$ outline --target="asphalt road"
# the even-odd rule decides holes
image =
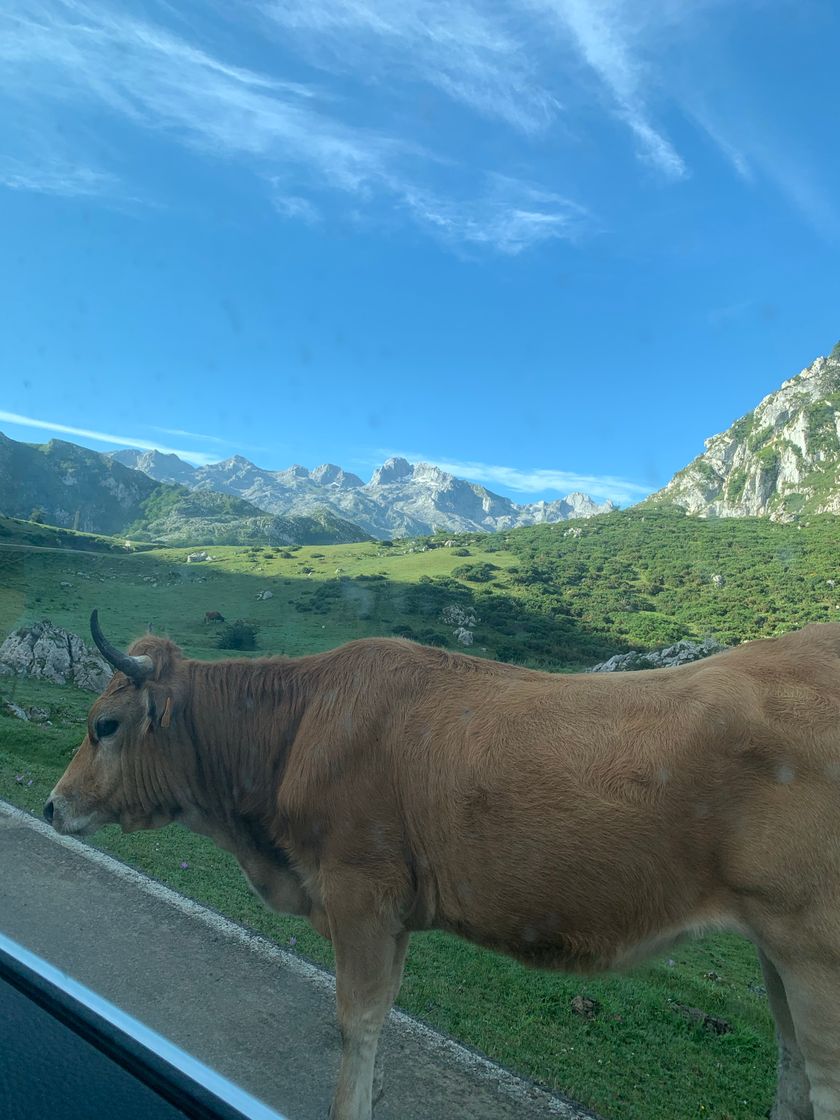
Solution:
[[[340,1053],[331,975],[76,840],[59,837],[41,821],[0,802],[0,931],[120,1007],[293,1120],[324,1120]],[[375,1111],[376,1120],[581,1120],[592,1115],[572,1103],[543,1092],[401,1013],[392,1013],[383,1033],[386,1093]]]

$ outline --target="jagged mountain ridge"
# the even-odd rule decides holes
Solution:
[[[426,534],[436,531],[494,531],[599,514],[617,508],[613,502],[597,503],[585,494],[575,492],[560,499],[519,505],[481,486],[456,477],[427,462],[412,464],[403,458],[392,457],[374,471],[369,482],[333,464],[324,464],[311,470],[296,464],[283,471],[267,471],[240,456],[195,469],[174,456],[128,450],[112,453],[112,457],[155,478],[175,478],[194,490],[209,490],[240,496],[267,512],[282,515],[303,515],[321,507],[358,525],[373,536],[386,538]]]
[[[727,430],[706,440],[704,452],[676,474],[664,488],[650,497],[647,502],[667,502],[681,507],[691,514],[706,517],[767,516],[776,521],[791,521],[807,514],[840,512],[840,343],[828,357],[820,357],[765,398],[751,411],[732,424]]]
[[[313,510],[305,515],[273,516],[238,496],[188,489],[182,485],[160,482],[114,458],[59,439],[40,445],[17,442],[0,433],[0,511],[8,516],[93,533],[178,544],[235,544],[255,542],[274,544],[325,544],[365,540],[367,536],[359,527],[324,510]]]

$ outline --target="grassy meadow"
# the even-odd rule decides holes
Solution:
[[[147,629],[169,634],[192,656],[215,658],[228,655],[217,647],[218,627],[202,621],[208,609],[258,625],[258,651],[294,655],[327,648],[357,636],[398,633],[454,647],[453,627],[441,621],[442,606],[453,603],[476,614],[474,653],[562,671],[583,667],[623,649],[709,633],[728,639],[753,637],[840,614],[840,591],[834,591],[834,520],[821,519],[806,527],[752,522],[705,523],[670,515],[632,512],[575,526],[542,527],[505,534],[419,541],[291,548],[211,547],[211,562],[187,565],[185,548],[127,552],[102,541],[52,547],[49,529],[37,527],[38,545],[22,539],[14,525],[0,536],[0,634],[43,617],[85,636],[90,612],[96,606],[108,637],[123,645]],[[610,1120],[757,1120],[767,1115],[776,1071],[772,1029],[754,950],[737,937],[717,936],[673,949],[670,957],[625,975],[591,979],[536,972],[443,934],[415,936],[398,1005],[506,1066],[584,1103]],[[124,836],[108,828],[94,842],[132,865],[321,964],[331,965],[330,947],[301,921],[270,914],[252,896],[232,859],[175,825],[159,832]],[[91,695],[39,682],[0,678],[0,696],[50,709],[52,726],[28,724],[0,714],[0,796],[36,813],[82,736]],[[577,1015],[570,1004],[580,994],[598,1002],[594,1018]],[[686,1008],[726,1021],[731,1030],[721,1034]]]

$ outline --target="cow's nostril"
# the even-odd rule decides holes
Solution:
[[[54,815],[54,804],[52,800],[46,802],[42,813],[47,821],[52,824]]]

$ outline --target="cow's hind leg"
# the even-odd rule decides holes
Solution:
[[[372,906],[361,916],[355,903],[350,914],[330,913],[330,921],[336,961],[337,1010],[342,1039],[342,1053],[337,1085],[329,1116],[331,1120],[371,1120],[374,1097],[374,1071],[381,1028],[398,989],[408,937],[387,925]]]
[[[803,954],[798,958],[792,954],[784,961],[775,961],[783,985],[794,1026],[796,1039],[804,1061],[805,1074],[809,1083],[813,1120],[840,1120],[840,954],[816,953]]]
[[[759,949],[759,955],[770,1007],[775,1023],[778,1048],[778,1076],[776,1099],[770,1115],[770,1120],[813,1120],[814,1114],[810,1099],[810,1086],[805,1069],[805,1061],[798,1044],[784,986],[778,971],[766,955]]]

